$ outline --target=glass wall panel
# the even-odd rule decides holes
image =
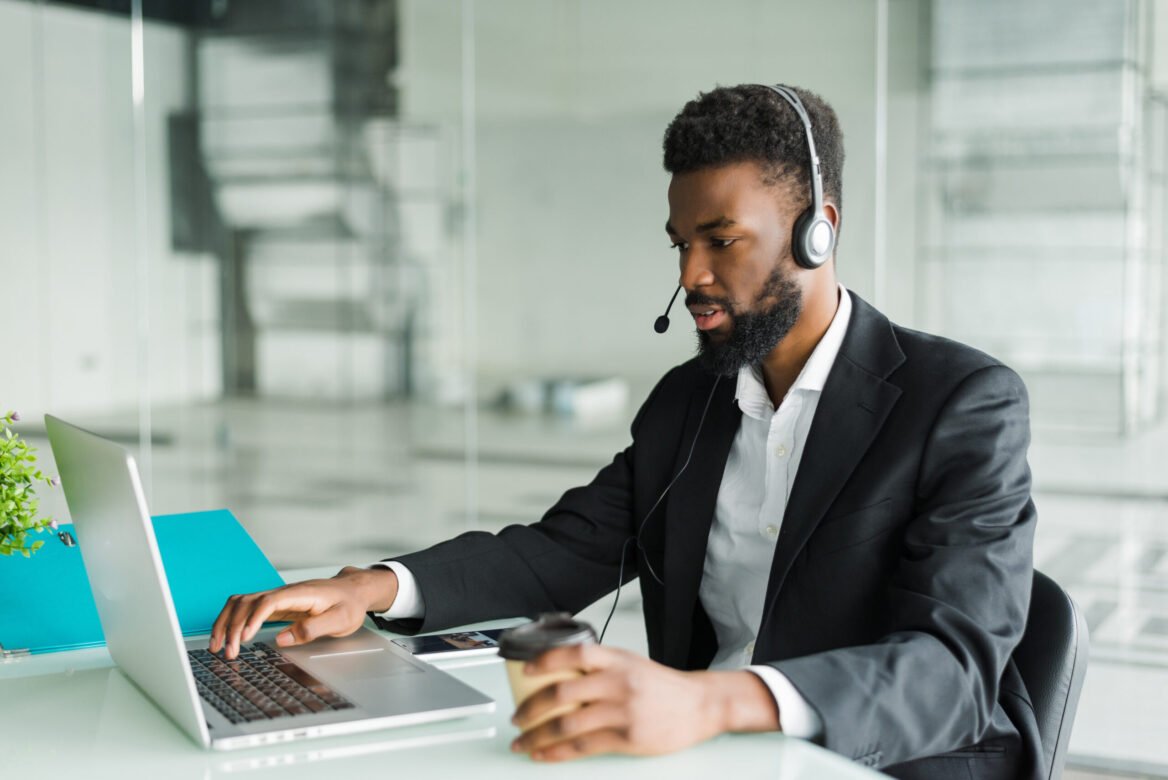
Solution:
[[[40,448],[48,472],[52,468],[39,416],[47,410],[65,414],[135,448],[150,434],[138,415],[150,396],[147,362],[147,286],[141,276],[146,224],[163,212],[150,197],[164,193],[165,179],[153,180],[151,192],[139,197],[136,161],[161,156],[164,146],[144,149],[134,110],[131,73],[131,26],[129,18],[43,2],[0,2],[0,98],[5,106],[0,123],[0,232],[4,237],[0,260],[5,276],[6,318],[12,337],[6,353],[0,404],[22,414],[18,429]],[[69,518],[60,491],[42,490],[44,512],[64,520]],[[155,344],[179,350],[167,318],[156,318]],[[184,83],[166,80],[168,101],[182,101]],[[159,57],[177,50],[173,39],[157,41]],[[181,381],[181,362],[172,361],[170,386]],[[142,464],[148,478],[150,470],[148,455]]]
[[[871,74],[875,43],[873,6],[848,2],[788,5],[753,2],[721,4],[663,2],[540,2],[533,0],[467,3],[402,1],[401,107],[409,119],[440,125],[473,120],[475,246],[474,327],[464,343],[474,365],[477,401],[479,518],[484,528],[537,518],[562,490],[587,479],[627,442],[630,417],[663,372],[693,354],[694,336],[682,322],[661,337],[651,327],[678,283],[676,258],[663,231],[668,177],[662,169],[661,141],[667,123],[686,101],[719,84],[786,80],[820,91],[832,100],[851,139],[846,185],[855,195],[843,235],[845,283],[867,296],[872,289],[873,93]],[[810,31],[828,25],[845,61],[824,68]],[[467,82],[457,89],[469,28],[473,46],[473,118],[465,115]],[[462,445],[461,432],[452,429],[429,446],[453,453]],[[782,46],[774,46],[773,29],[789,29]]]
[[[1019,371],[1029,387],[1034,438],[1030,454],[1039,516],[1035,565],[1069,590],[1084,611],[1091,634],[1091,662],[1070,745],[1071,765],[1162,774],[1168,764],[1162,741],[1154,737],[1168,721],[1168,710],[1145,693],[1168,685],[1168,647],[1164,632],[1165,495],[1163,399],[1164,127],[1163,76],[1165,19],[1156,2],[992,2],[889,0],[889,170],[902,172],[888,181],[888,288],[901,321],[981,347]],[[915,62],[898,52],[895,40],[916,39]],[[911,146],[895,142],[898,122],[917,140]]]
[[[204,376],[217,386],[212,398],[169,399],[155,393],[156,430],[174,436],[174,446],[155,450],[173,466],[156,504],[167,510],[226,505],[232,509],[278,566],[363,563],[438,540],[444,532],[434,518],[467,517],[462,441],[438,477],[414,450],[426,437],[426,410],[461,437],[466,369],[456,341],[462,298],[456,294],[461,265],[456,124],[415,123],[401,116],[398,84],[400,11],[396,2],[263,2],[204,4],[185,32],[184,78],[191,92],[190,105],[167,115],[173,202],[160,224],[176,248],[208,269],[204,288],[212,324]]]

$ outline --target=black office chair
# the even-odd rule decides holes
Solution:
[[[1044,757],[1045,776],[1051,780],[1059,780],[1065,763],[1067,747],[1088,661],[1088,630],[1082,613],[1070,596],[1054,580],[1035,570],[1027,625],[1022,639],[1013,656],[1031,698],[1036,713]]]

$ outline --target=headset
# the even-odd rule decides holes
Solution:
[[[831,257],[836,243],[836,230],[824,211],[823,189],[821,167],[814,141],[809,114],[795,91],[788,86],[777,84],[772,86],[754,85],[772,91],[792,107],[798,115],[804,127],[810,158],[810,171],[812,190],[812,203],[795,221],[792,234],[792,254],[798,266],[811,270],[819,268]],[[628,538],[622,548],[615,599],[600,635],[602,642],[619,600],[625,564],[629,545],[635,542],[638,551],[642,553],[647,571],[659,585],[665,584],[649,564],[641,543],[641,535],[649,520],[671,489],[688,467],[721,376],[715,378],[684,463],[669,482],[643,518],[635,535]],[[681,289],[680,284],[672,296],[665,312],[654,321],[654,330],[660,334],[666,332],[670,324],[668,314]]]
[[[772,86],[757,84],[755,86],[772,91],[789,104],[798,115],[804,127],[809,152],[812,195],[812,203],[795,221],[792,233],[792,253],[797,265],[804,269],[813,270],[819,268],[832,256],[837,240],[836,228],[826,215],[824,204],[821,165],[816,149],[809,115],[798,95],[792,88],[779,84]],[[654,330],[660,334],[666,333],[670,323],[668,314],[681,289],[680,284],[672,296],[664,314],[655,319]]]
[[[771,90],[787,102],[797,113],[804,127],[810,158],[810,171],[812,190],[812,204],[795,220],[792,238],[792,252],[797,264],[804,269],[816,269],[823,265],[832,255],[836,241],[836,229],[827,217],[824,208],[821,165],[815,146],[809,114],[795,91],[786,85],[777,84],[772,86],[756,85]]]

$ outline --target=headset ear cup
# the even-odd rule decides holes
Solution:
[[[795,220],[792,233],[792,253],[797,264],[801,267],[807,269],[817,268],[821,263],[815,262],[815,259],[808,254],[808,231],[815,212],[812,207],[808,207]]]
[[[792,253],[798,265],[803,268],[813,270],[822,266],[832,254],[835,242],[834,229],[825,215],[817,214],[813,207],[808,207],[799,215],[794,224],[792,234]],[[817,253],[814,240],[816,230],[827,231],[827,241],[820,241],[824,248]]]

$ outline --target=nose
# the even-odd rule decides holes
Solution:
[[[714,276],[709,262],[699,247],[692,246],[682,255],[679,282],[686,291],[693,291],[702,287],[711,286],[714,282]]]

